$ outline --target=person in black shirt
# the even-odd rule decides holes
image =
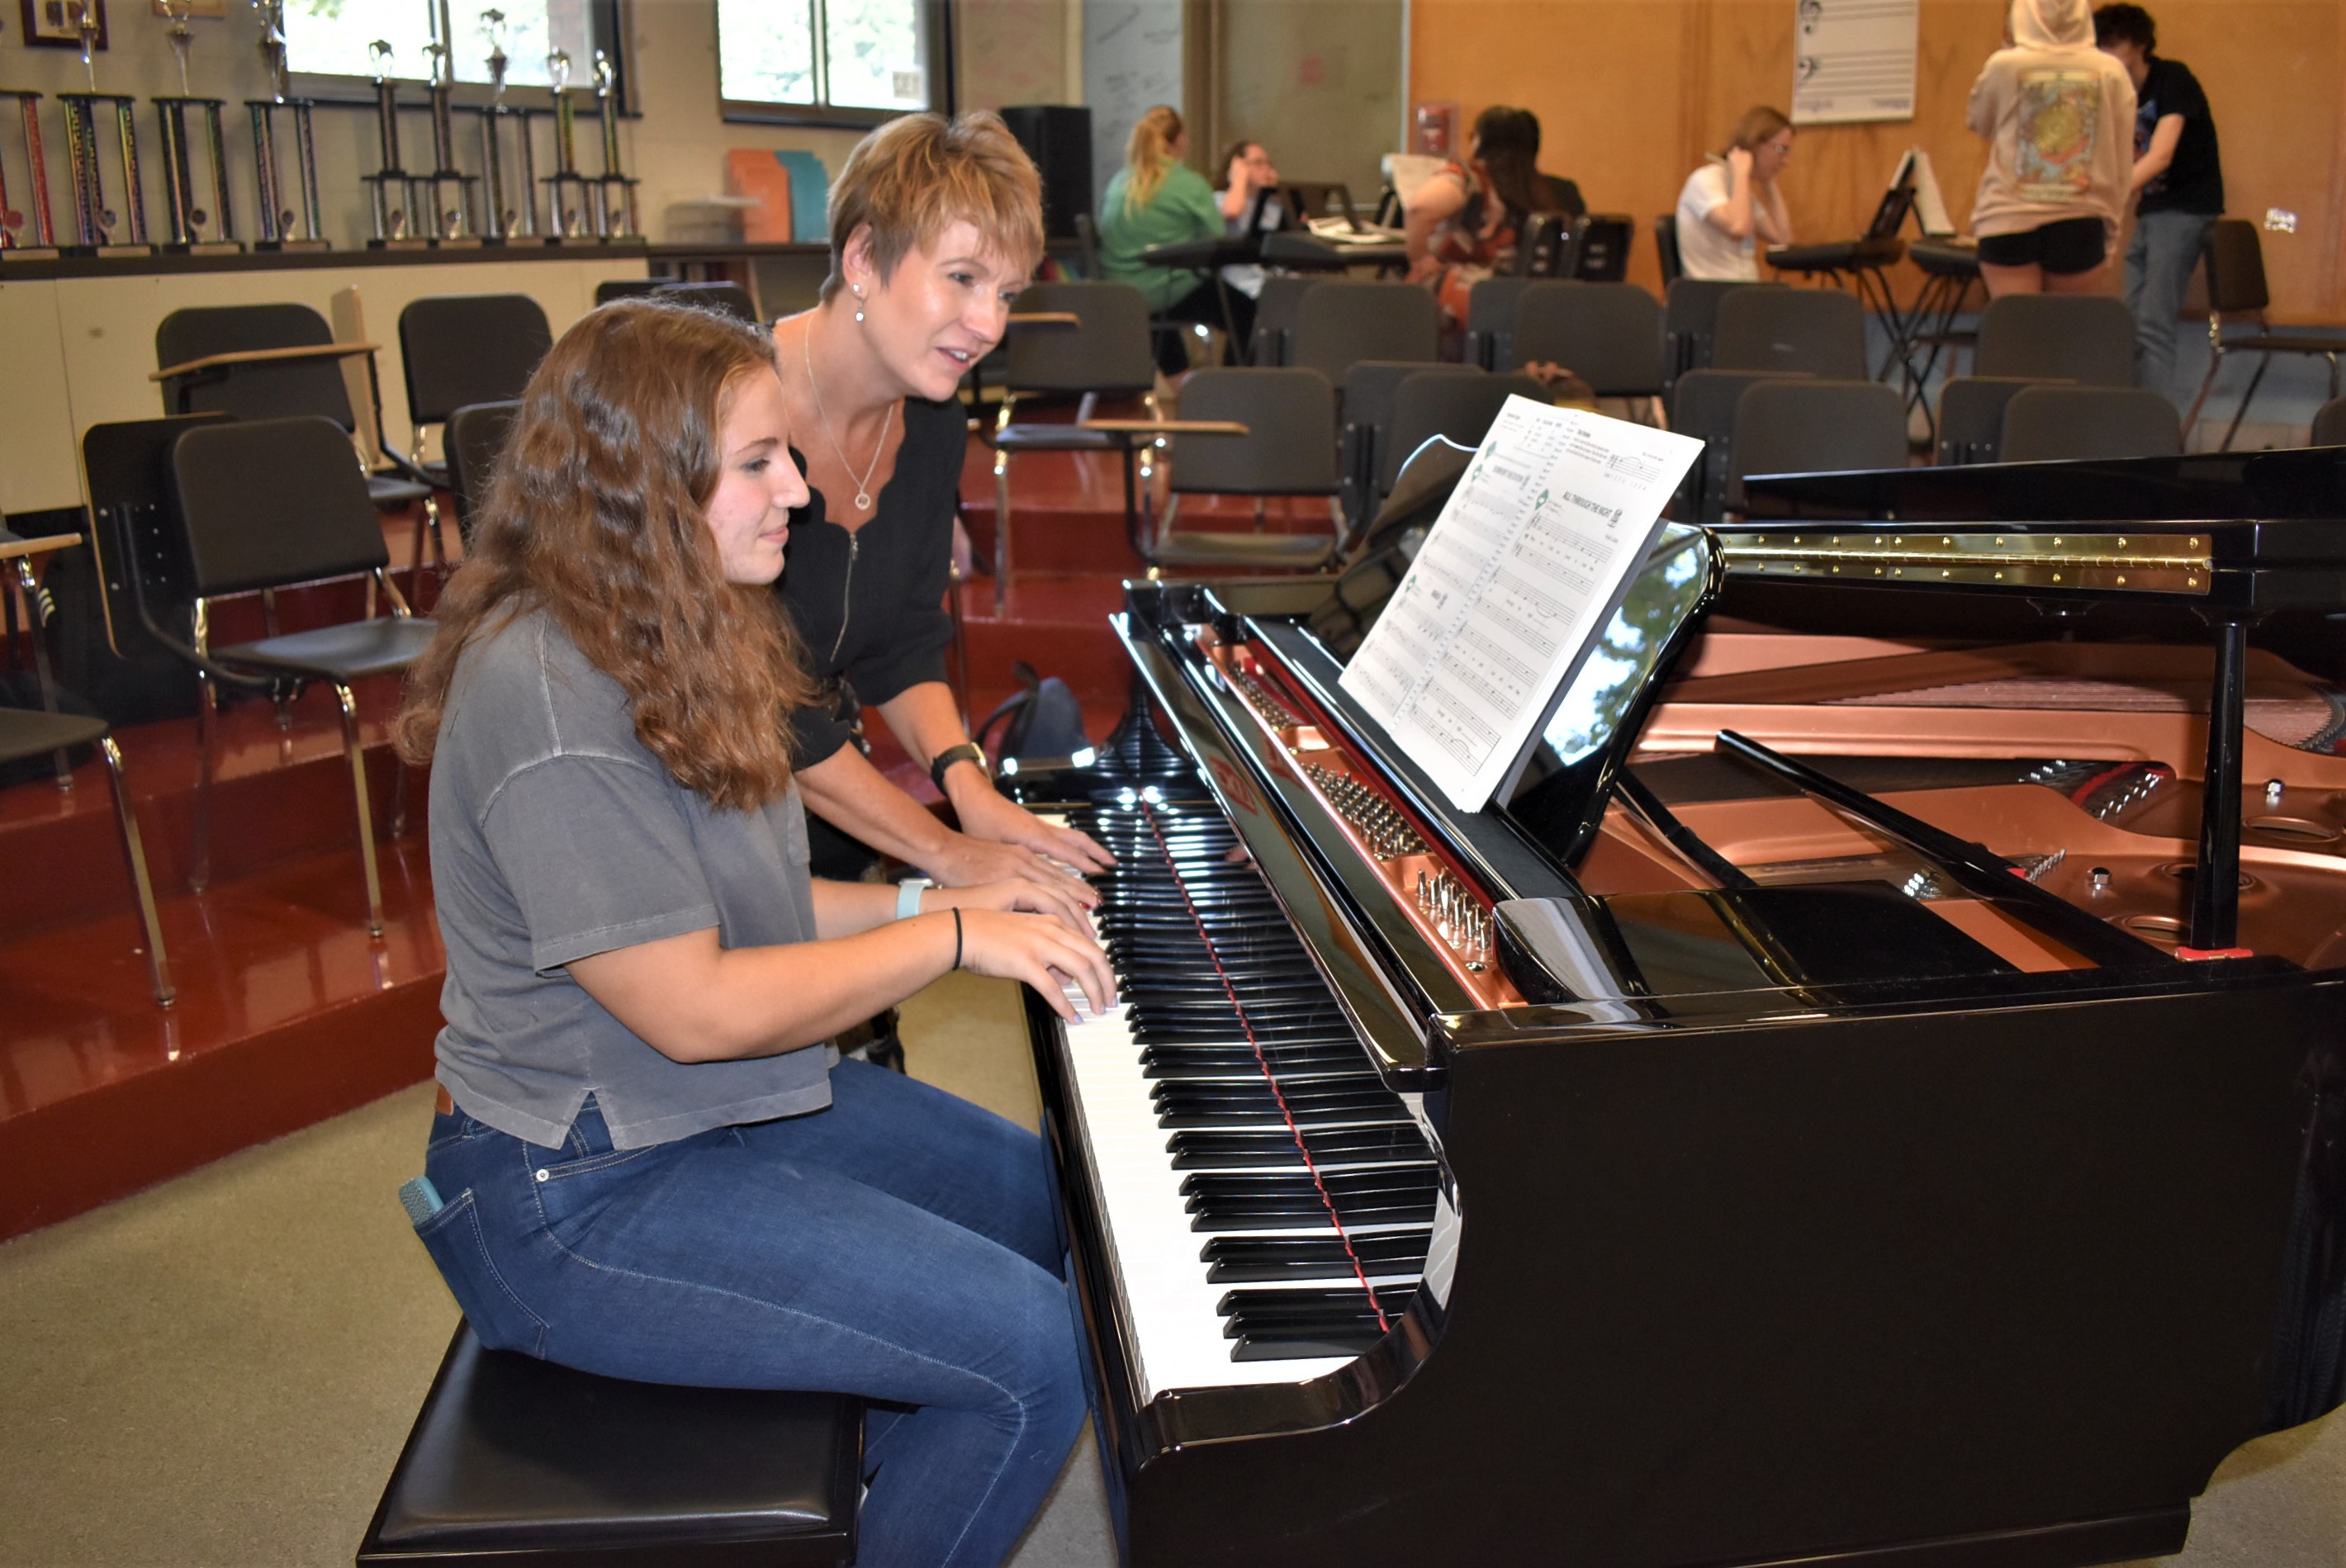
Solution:
[[[2189,277],[2197,262],[2208,226],[2223,211],[2224,197],[2218,140],[2207,97],[2193,74],[2182,63],[2156,56],[2156,27],[2150,14],[2136,4],[2101,5],[2094,15],[2097,45],[2124,66],[2136,87],[2137,102],[2132,190],[2139,199],[2135,227],[2126,255],[2125,298],[2137,322],[2137,382],[2174,398],[2173,378],[2178,319]]]

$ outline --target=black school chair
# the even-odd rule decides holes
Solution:
[[[1665,397],[1668,396],[1678,376],[1688,372],[1710,368],[1718,311],[1722,299],[1731,290],[1741,288],[1780,288],[1784,285],[1680,278],[1668,285],[1663,311],[1663,342]]]
[[[2318,446],[2346,445],[2346,399],[2333,398],[2318,410],[2311,423],[2310,444]]]
[[[1480,445],[1508,398],[1518,395],[1544,404],[1551,401],[1545,388],[1532,377],[1519,373],[1461,376],[1441,373],[1449,367],[1428,367],[1426,372],[1408,378],[1395,390],[1388,433],[1378,469],[1378,502],[1392,493],[1402,465],[1430,440],[1438,435],[1459,446],[1473,448]]]
[[[2329,365],[2328,396],[2334,400],[2340,396],[2340,355],[2346,352],[2346,333],[2334,327],[2287,332],[2273,332],[2264,320],[2270,300],[2258,229],[2250,220],[2220,218],[2211,224],[2204,241],[2203,258],[2209,310],[2208,330],[2211,352],[2210,364],[2182,425],[2188,430],[2195,424],[2229,353],[2258,353],[2259,364],[2218,450],[2229,451],[2274,353],[2297,353],[2324,358]],[[2224,332],[2229,318],[2245,317],[2253,330],[2229,337]]]
[[[2166,393],[2135,387],[2040,385],[2024,389],[2011,399],[2004,412],[1999,454],[2003,462],[2105,460],[2177,455],[2182,452],[2181,425]]]
[[[1352,528],[1363,527],[1382,497],[1379,475],[1389,467],[1387,457],[1395,392],[1404,382],[1417,376],[1481,377],[1486,372],[1477,365],[1363,360],[1352,366],[1341,387],[1340,458],[1345,514]]]
[[[1823,379],[1854,381],[1870,379],[1866,352],[1864,311],[1855,296],[1836,290],[1747,287],[1733,288],[1719,299],[1710,363],[1717,370],[1780,372],[1797,372]]]
[[[1300,298],[1291,347],[1283,363],[1319,372],[1332,385],[1341,384],[1352,363],[1366,360],[1433,361],[1438,358],[1441,329],[1439,309],[1430,290],[1404,282],[1332,279],[1320,281]]]
[[[1657,412],[1664,389],[1661,309],[1649,292],[1633,283],[1566,280],[1536,281],[1517,298],[1508,369],[1538,361],[1555,362],[1582,378],[1597,396],[1657,400]]]
[[[1679,374],[1669,396],[1671,430],[1704,443],[1704,454],[1689,467],[1674,499],[1670,515],[1678,522],[1719,522],[1727,507],[1732,477],[1730,463],[1737,411],[1744,391],[1763,382],[1780,379],[1814,379],[1797,373],[1787,376],[1767,372],[1731,371],[1705,368]]]
[[[1469,290],[1468,314],[1464,334],[1462,357],[1464,363],[1486,370],[1505,370],[1514,364],[1512,343],[1516,300],[1535,280],[1528,277],[1496,276],[1477,281]]]
[[[2136,382],[2136,328],[2133,314],[2121,300],[2106,295],[2018,294],[1991,300],[1979,319],[1974,352],[1974,373],[1980,376],[2066,381],[2086,386],[2132,387]]]
[[[143,928],[150,984],[158,1006],[170,1007],[175,997],[134,802],[125,779],[121,754],[106,718],[61,713],[50,665],[46,630],[36,624],[27,640],[33,645],[41,710],[0,706],[0,767],[48,756],[54,759],[56,789],[69,792],[74,789],[69,751],[84,745],[94,746],[107,770],[117,830]],[[0,527],[0,559],[8,563],[27,606],[43,604],[41,586],[30,568],[32,556],[82,545],[77,535],[25,538]]]
[[[1903,398],[1893,389],[1874,382],[1785,378],[1760,382],[1747,388],[1738,401],[1726,507],[1736,512],[1743,508],[1743,480],[1757,474],[1879,470],[1905,467],[1907,460],[1906,409]]]
[[[1683,269],[1675,212],[1656,217],[1653,225],[1659,269],[1666,293],[1683,277]]]
[[[418,434],[410,459],[444,484],[449,475],[445,463],[435,465],[423,461],[423,432],[427,426],[444,425],[457,410],[472,404],[515,401],[554,341],[545,312],[534,298],[521,293],[428,297],[412,301],[401,311],[398,326],[410,418]]]
[[[371,934],[382,935],[383,917],[371,804],[352,682],[403,670],[425,651],[435,628],[432,620],[412,616],[392,581],[382,532],[342,433],[327,419],[303,417],[199,426],[179,436],[170,458],[193,611],[193,635],[173,649],[196,667],[200,684],[223,680],[289,696],[309,682],[329,686],[336,694],[352,779]],[[209,599],[360,574],[372,575],[394,613],[218,648],[209,644]],[[207,868],[212,756],[211,693],[204,690],[198,708],[201,757],[194,860],[198,886]]]
[[[523,406],[517,400],[468,404],[454,411],[447,420],[444,438],[452,494],[455,501],[460,537],[468,550],[479,508],[486,494],[490,473]]]
[[[1972,376],[1949,379],[1942,390],[1936,423],[1936,462],[1943,467],[1999,462],[2005,410],[2014,396],[2034,386],[2074,383],[2020,376]]]
[[[1180,423],[1191,430],[1174,438],[1168,507],[1144,554],[1153,565],[1238,565],[1269,568],[1320,566],[1341,554],[1349,538],[1340,500],[1334,389],[1325,376],[1313,369],[1294,368],[1216,368],[1195,371],[1183,384]],[[1253,496],[1256,529],[1249,533],[1176,529],[1182,498],[1203,494]],[[1325,497],[1331,523],[1326,535],[1266,532],[1265,502],[1271,496]],[[1230,426],[1227,434],[1198,427]]]

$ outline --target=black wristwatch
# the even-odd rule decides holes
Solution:
[[[932,780],[941,793],[945,793],[944,778],[948,769],[957,763],[967,761],[974,763],[984,776],[991,777],[989,760],[984,749],[974,741],[967,741],[946,748],[933,759],[930,771]]]

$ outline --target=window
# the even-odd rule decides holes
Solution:
[[[935,107],[943,97],[940,67],[944,7],[940,0],[718,0],[721,108],[728,118],[871,124],[893,114]]]
[[[286,0],[285,19],[289,71],[298,75],[372,78],[377,68],[368,51],[372,41],[382,39],[393,48],[386,69],[397,80],[428,81],[434,71],[426,48],[433,37],[429,8],[420,4],[384,5],[367,0]],[[568,54],[573,87],[592,90],[594,52],[600,39],[616,34],[607,0],[498,0],[509,85],[544,87],[551,85],[548,56],[555,49]],[[438,13],[454,43],[454,76],[458,83],[489,83],[489,7],[475,8],[478,0],[440,0]]]

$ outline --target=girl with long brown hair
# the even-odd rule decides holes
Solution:
[[[702,312],[631,300],[598,309],[568,331],[538,368],[398,724],[403,753],[432,763],[430,851],[448,970],[436,1054],[442,1098],[410,1213],[482,1341],[607,1375],[672,1383],[842,1390],[886,1403],[869,1421],[860,1563],[974,1565],[999,1562],[1048,1489],[1083,1418],[1083,1399],[1039,1141],[972,1105],[831,1051],[826,1037],[956,967],[1028,982],[1066,1013],[1063,976],[1104,1005],[1113,979],[1074,901],[1023,880],[923,891],[813,880],[783,715],[811,691],[770,584],[781,570],[791,508],[806,502],[770,341],[761,331]]]

